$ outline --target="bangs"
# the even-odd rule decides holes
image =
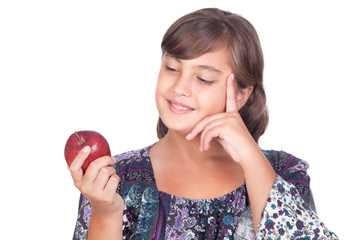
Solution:
[[[175,22],[168,30],[164,36],[161,46],[162,54],[166,52],[180,59],[192,59],[200,56],[206,53],[224,48],[228,48],[228,38],[229,36],[227,28],[223,22],[212,19],[202,19],[196,18],[196,21],[188,18],[188,21],[179,21],[182,23]]]

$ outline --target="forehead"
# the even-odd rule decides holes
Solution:
[[[221,50],[212,51],[191,59],[182,59],[175,56],[166,52],[165,52],[164,56],[165,60],[169,60],[170,59],[179,63],[183,65],[187,65],[210,71],[217,72],[224,72],[231,71],[231,67],[229,63],[229,55],[227,49],[219,49]]]

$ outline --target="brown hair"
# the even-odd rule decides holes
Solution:
[[[249,86],[253,86],[253,90],[246,104],[241,108],[239,112],[250,133],[256,142],[265,131],[268,124],[268,110],[266,104],[266,97],[263,85],[263,74],[264,64],[263,55],[259,39],[256,31],[250,22],[241,16],[236,14],[214,8],[207,8],[193,12],[182,17],[172,24],[165,34],[161,44],[162,54],[166,52],[180,59],[192,59],[212,51],[227,48],[230,56],[229,62],[234,72],[237,85],[241,88]],[[168,129],[159,117],[157,128],[158,139],[160,139],[166,135]]]

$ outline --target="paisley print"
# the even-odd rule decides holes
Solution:
[[[250,205],[245,184],[231,192],[219,198],[201,200],[187,199],[161,192],[157,188],[149,154],[150,146],[139,150],[131,151],[115,156],[116,161],[115,168],[120,180],[117,191],[125,201],[125,207],[123,219],[123,239],[209,239],[337,239],[336,235],[328,230],[316,214],[315,206],[310,188],[310,178],[307,174],[308,163],[282,151],[263,151],[277,175],[264,208],[256,236],[254,229]],[[74,233],[73,240],[85,240],[91,216],[91,206],[89,201],[81,194],[77,221]]]

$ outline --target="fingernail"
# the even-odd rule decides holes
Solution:
[[[90,147],[89,146],[85,146],[82,150],[82,152],[86,153],[90,151]]]
[[[191,134],[189,133],[185,138],[188,140],[190,140]]]

